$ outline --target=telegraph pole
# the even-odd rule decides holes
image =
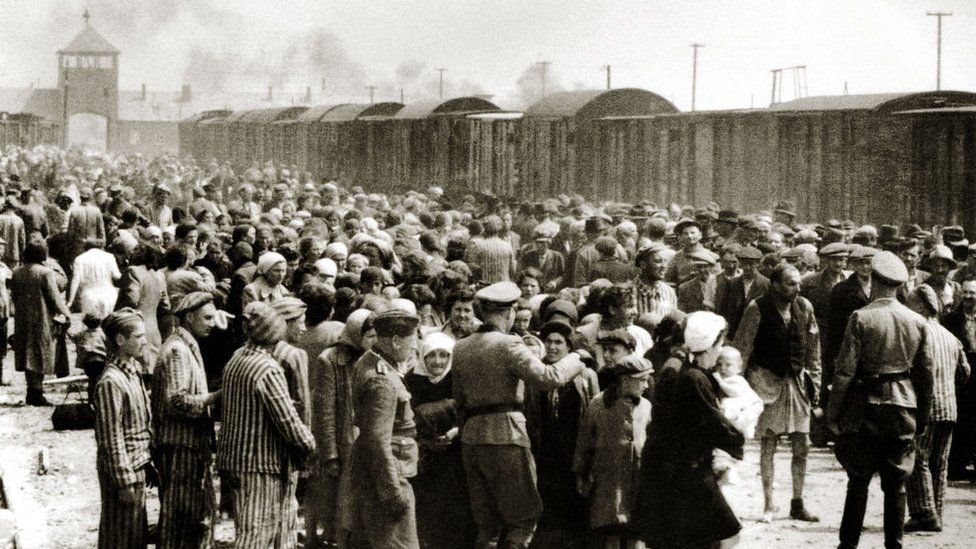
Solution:
[[[612,68],[609,64],[604,66],[604,68],[606,72],[606,89],[608,90],[612,89],[611,78],[611,72]]]
[[[691,111],[694,112],[696,107],[696,98],[697,76],[697,67],[698,49],[706,46],[704,44],[694,43],[689,46],[693,48],[693,65],[692,84],[692,88]]]
[[[401,87],[399,91],[400,91],[400,103],[403,104],[404,104],[404,89]]]
[[[952,12],[927,12],[926,16],[933,16],[937,18],[937,60],[936,83],[936,89],[937,91],[941,89],[941,60],[942,38],[942,18],[945,17],[952,16]]]
[[[377,86],[373,85],[368,85],[370,86],[366,86],[366,88],[369,92],[370,98],[370,104],[374,104],[374,93],[377,88]]]
[[[443,90],[444,76],[444,72],[448,69],[444,68],[438,68],[434,70],[439,71],[439,98],[443,100]]]
[[[536,63],[541,66],[541,94],[544,98],[546,94],[546,79],[547,67],[552,63],[547,61],[541,61]]]

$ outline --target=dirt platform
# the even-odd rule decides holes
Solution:
[[[22,375],[13,375],[9,357],[4,372],[15,385],[0,388],[0,465],[14,484],[7,483],[6,490],[14,492],[11,498],[27,502],[28,517],[18,513],[18,520],[33,531],[24,533],[34,547],[55,549],[90,548],[96,545],[99,514],[99,493],[95,468],[95,447],[93,431],[53,432],[50,421],[51,408],[23,407],[24,384]],[[728,487],[728,496],[744,527],[738,547],[745,549],[796,547],[829,548],[837,546],[837,531],[841,516],[846,478],[830,451],[816,449],[811,454],[806,490],[807,508],[822,518],[820,523],[802,523],[787,519],[791,494],[788,447],[784,443],[776,457],[777,503],[782,510],[771,524],[757,523],[762,511],[761,485],[758,474],[758,445],[750,442],[745,461],[738,465],[739,483]],[[965,548],[974,546],[973,533],[976,529],[976,484],[952,483],[948,491],[945,513],[945,530],[939,534],[906,534],[906,546],[914,548]],[[883,547],[881,493],[877,479],[872,486],[862,547]],[[217,537],[220,547],[229,547],[233,537],[233,526],[228,520],[218,526]],[[49,450],[50,469],[46,475],[36,475],[37,454],[43,447]],[[152,490],[149,503],[151,521],[155,520],[159,502]],[[64,395],[55,393],[48,398],[59,403]]]

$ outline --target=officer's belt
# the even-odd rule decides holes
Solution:
[[[499,404],[492,404],[480,406],[468,407],[464,407],[464,413],[466,418],[485,415],[515,412],[521,412],[525,409],[522,403],[503,403]]]
[[[910,371],[897,372],[897,373],[856,376],[856,378],[866,383],[881,383],[901,381],[910,378]]]

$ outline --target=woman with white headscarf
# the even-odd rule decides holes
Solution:
[[[421,449],[419,472],[411,481],[416,496],[416,516],[418,535],[422,547],[434,549],[439,548],[471,547],[474,540],[473,520],[470,515],[461,455],[461,446],[458,437],[458,413],[452,394],[452,362],[454,339],[442,332],[431,332],[421,341],[421,358],[413,372],[406,376],[405,382],[411,394],[411,406],[414,411],[417,428],[417,439]]]
[[[248,304],[257,301],[269,304],[279,298],[292,294],[283,284],[287,271],[287,260],[280,254],[273,252],[264,252],[258,259],[254,279],[244,289],[242,300],[242,305],[246,308]]]
[[[724,343],[727,325],[723,317],[710,312],[701,311],[689,314],[685,321],[684,336],[688,354],[679,372],[672,370],[658,379],[653,405],[653,416],[642,455],[638,503],[634,518],[643,539],[653,547],[708,548],[719,547],[721,541],[738,536],[741,525],[722,494],[712,467],[713,450],[719,448],[738,460],[743,458],[744,436],[724,415],[720,406],[721,390],[712,372]]]

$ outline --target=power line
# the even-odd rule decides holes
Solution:
[[[694,43],[689,46],[693,48],[693,63],[692,86],[691,107],[691,111],[694,112],[696,107],[696,98],[697,76],[698,49],[706,46],[704,44]]]
[[[942,40],[942,18],[952,16],[952,12],[927,12],[926,16],[933,16],[937,18],[937,55],[936,78],[936,89],[937,91],[941,89],[941,62]]]

